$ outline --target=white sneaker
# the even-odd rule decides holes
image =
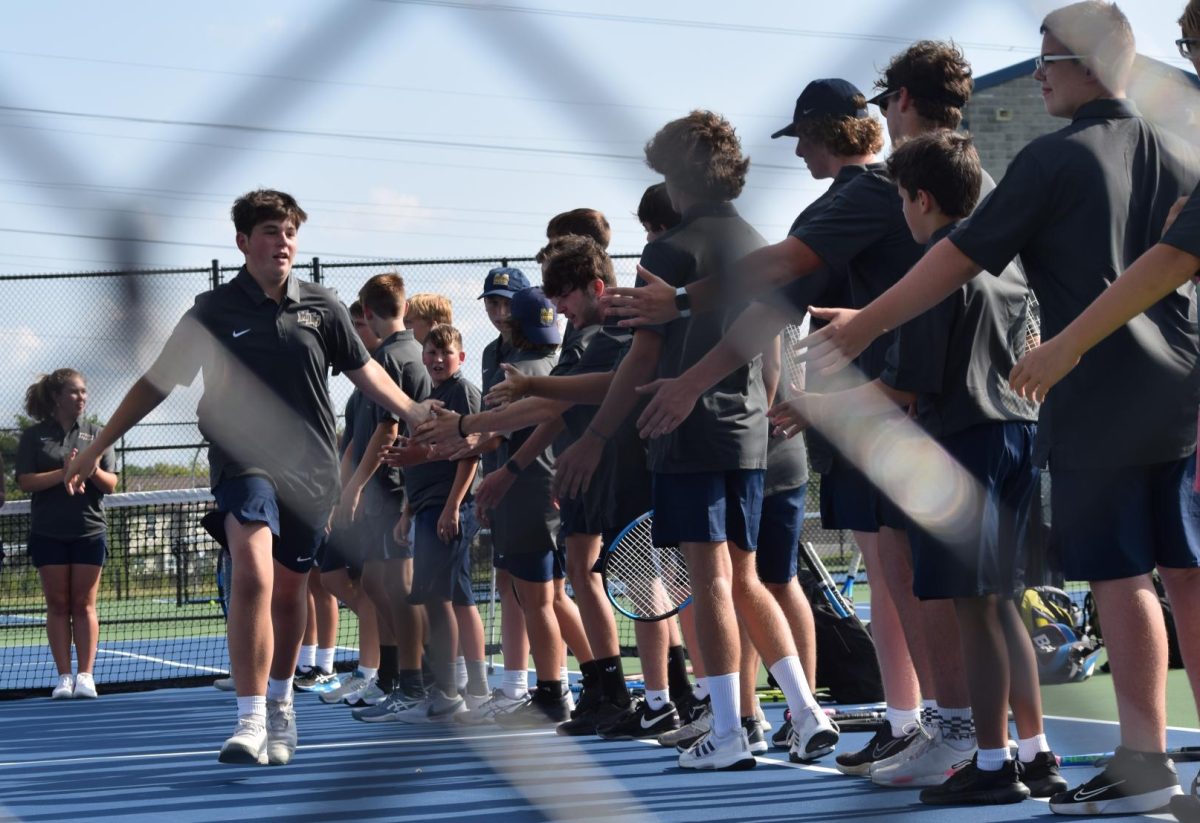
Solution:
[[[530,699],[529,694],[516,698],[510,698],[500,689],[495,689],[488,700],[473,710],[459,713],[454,716],[454,721],[468,725],[485,725],[495,723],[495,718],[499,715],[513,711],[522,706]]]
[[[465,707],[467,711],[474,711],[492,699],[492,694],[478,695],[473,695],[460,689],[460,693],[464,699]]]
[[[268,763],[267,746],[268,736],[266,726],[261,718],[251,715],[240,716],[233,734],[222,746],[218,758],[219,762],[230,764],[264,764]]]
[[[213,683],[214,688],[223,691],[235,691],[236,687],[232,676],[221,678],[216,679]]]
[[[59,675],[57,683],[53,689],[51,695],[51,699],[70,699],[74,697],[74,677],[70,674]]]
[[[425,723],[444,722],[450,720],[453,716],[467,711],[464,700],[461,696],[449,697],[435,687],[424,700],[401,711],[395,717],[399,722],[421,724]]]
[[[81,672],[76,675],[73,692],[73,697],[77,699],[81,698],[90,699],[95,699],[98,695],[92,674],[88,672]]]
[[[839,729],[820,708],[808,708],[792,715],[789,754],[789,761],[796,763],[809,763],[833,751],[839,739]]]
[[[955,748],[945,741],[940,730],[936,731],[931,735],[926,730],[922,730],[921,737],[894,756],[872,764],[870,774],[872,782],[881,786],[896,786],[900,787],[941,785],[946,779],[971,761],[976,749],[973,745],[964,750]]]
[[[756,694],[755,699],[755,717],[758,721],[762,730],[764,733],[771,732],[774,727],[766,717],[761,705],[761,699]]]
[[[348,705],[354,707],[368,707],[375,706],[383,702],[387,699],[388,695],[378,684],[377,680],[373,679],[366,688],[359,692],[346,695],[342,700]]]
[[[322,702],[328,704],[333,704],[345,701],[349,702],[349,698],[361,694],[373,683],[373,679],[363,676],[361,672],[357,670],[338,687],[330,691],[320,693],[319,697]]]
[[[714,770],[740,770],[752,768],[756,765],[756,760],[751,752],[744,728],[740,726],[735,732],[725,737],[718,737],[711,731],[704,735],[690,748],[679,755],[678,764],[680,768]]]
[[[270,765],[285,765],[290,762],[296,750],[298,739],[293,700],[289,697],[284,700],[267,699],[267,734],[268,738],[267,749],[268,761]]]

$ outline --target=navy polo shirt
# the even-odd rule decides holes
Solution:
[[[372,355],[391,379],[404,393],[417,402],[427,400],[432,384],[422,361],[422,348],[411,330],[401,330],[393,333],[384,339]],[[402,470],[381,464],[363,489],[362,500],[366,514],[381,514],[393,507],[403,492],[404,478]],[[398,416],[364,397],[364,404],[369,408],[364,414],[372,418],[364,431],[356,428],[358,459],[361,460],[366,447],[379,424],[387,422],[399,422]],[[399,432],[403,434],[407,431],[402,424]]]
[[[978,275],[930,310],[900,326],[881,381],[894,388],[916,394],[917,422],[939,440],[981,423],[1037,420],[1037,406],[1019,397],[1008,385],[1008,376],[1025,344],[1028,287],[1021,272],[1011,264],[997,277]],[[956,223],[943,227],[930,240],[930,247],[951,233]]]
[[[923,254],[923,248],[914,241],[904,218],[900,196],[883,163],[874,163],[859,168],[818,212],[792,229],[791,235],[805,243],[823,262],[834,279],[844,277],[849,288],[850,308],[861,308],[869,304],[902,278]],[[894,333],[882,335],[858,357],[855,363],[867,379],[874,379],[882,373]]]
[[[87,482],[83,494],[69,494],[62,483],[31,495],[31,533],[61,540],[70,540],[104,533],[106,527],[101,502],[103,495],[92,482]],[[44,473],[62,469],[72,450],[83,451],[102,429],[89,421],[78,421],[66,433],[56,419],[49,419],[37,423],[22,431],[18,446],[15,465],[15,475]],[[100,467],[106,471],[113,471],[114,454],[111,448],[101,456]]]
[[[509,344],[505,343],[502,336],[498,336],[484,348],[481,361],[482,371],[481,393],[484,397],[497,385],[504,381],[504,370],[500,367],[511,348]],[[486,475],[499,468],[503,461],[499,460],[500,454],[499,449],[484,453],[481,457],[481,465],[482,473]]]
[[[557,362],[550,374],[554,376],[572,374],[600,327],[599,323],[577,329],[569,323],[559,353]],[[562,454],[579,436],[580,427],[572,424],[572,418],[587,415],[588,421],[598,408],[586,406],[573,406],[565,412],[563,416],[567,423],[567,428],[556,437],[552,447],[555,454]]]
[[[202,370],[205,389],[197,410],[200,431],[209,442],[210,478],[214,488],[224,479],[248,475],[265,475],[273,482],[283,503],[303,513],[325,513],[339,496],[335,417],[327,382],[330,369],[346,372],[364,367],[370,357],[354,329],[348,312],[330,289],[289,276],[281,303],[270,299],[244,267],[232,281],[197,296],[195,303],[178,323],[146,377],[161,391],[190,384]]]
[[[721,341],[746,304],[731,273],[737,261],[766,244],[763,238],[738,213],[731,202],[698,204],[684,212],[680,223],[645,247],[640,263],[675,288],[709,277],[715,277],[723,296],[721,309],[643,328],[640,333],[656,333],[664,337],[656,377],[676,378],[696,363]],[[692,473],[766,469],[767,431],[765,391],[761,372],[761,356],[741,366],[701,396],[692,412],[675,431],[649,441],[649,466],[656,473]]]
[[[1053,337],[1092,303],[1131,263],[1158,241],[1167,214],[1174,201],[1194,188],[1200,176],[1200,157],[1190,145],[1144,121],[1131,101],[1105,98],[1083,105],[1067,127],[1034,140],[1016,156],[998,187],[949,238],[961,251],[983,269],[998,275],[1018,253],[1041,308],[1043,337]],[[1183,292],[1169,295],[1084,355],[1079,365],[1054,388],[1043,405],[1039,425],[1038,460],[1049,457],[1052,469],[1144,465],[1181,459],[1195,449],[1195,412],[1200,396],[1197,371],[1198,355],[1194,306]]]
[[[457,471],[458,461],[442,460],[418,464],[405,468],[405,485],[409,506],[414,513],[433,506],[443,507],[449,497]],[[443,403],[444,408],[462,415],[479,413],[481,403],[480,390],[459,372],[431,389],[430,397]],[[469,494],[464,500],[470,500]]]

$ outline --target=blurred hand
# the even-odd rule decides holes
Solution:
[[[663,436],[675,430],[693,411],[700,395],[681,378],[663,378],[636,388],[637,393],[653,395],[637,422],[640,436],[646,438]]]
[[[511,365],[506,363],[501,365],[505,375],[505,380],[493,387],[485,398],[485,404],[490,407],[501,408],[528,395],[530,384],[530,378]]]
[[[833,374],[851,363],[875,339],[858,329],[853,322],[859,313],[858,310],[839,308],[824,308],[810,307],[809,312],[813,317],[828,321],[828,325],[797,342],[796,347],[802,350],[797,355],[798,360],[813,364],[823,374]]]
[[[1025,354],[1012,369],[1009,380],[1010,386],[1022,397],[1038,403],[1044,402],[1049,391],[1078,364],[1080,357],[1066,348],[1058,338],[1051,338]]]
[[[477,507],[489,510],[497,507],[511,488],[517,477],[506,469],[501,468],[485,477],[477,489],[475,497]]]
[[[439,539],[445,543],[449,543],[458,538],[460,532],[459,507],[451,505],[449,500],[440,515],[436,526]]]
[[[666,323],[679,317],[679,312],[675,305],[676,288],[652,273],[639,264],[636,270],[644,285],[632,288],[607,288],[601,299],[601,307],[605,310],[607,318],[618,317],[623,318],[618,325],[622,327],[634,327]]]
[[[555,475],[553,495],[559,498],[575,498],[588,489],[592,478],[602,458],[604,441],[586,432],[583,436],[556,458],[555,465]]]

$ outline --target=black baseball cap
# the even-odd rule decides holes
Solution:
[[[856,104],[854,98],[863,96],[862,92],[850,82],[843,79],[833,78],[815,80],[809,83],[797,99],[793,119],[791,123],[771,135],[773,139],[784,136],[797,137],[796,124],[803,119],[816,116],[839,116],[859,118],[865,118],[870,115],[867,109]]]

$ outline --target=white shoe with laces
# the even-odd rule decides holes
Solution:
[[[73,692],[73,697],[77,699],[96,699],[98,695],[92,674],[88,672],[81,672],[76,675]]]
[[[789,761],[796,763],[809,763],[832,752],[840,737],[838,728],[819,707],[805,709],[792,715],[791,724],[792,731],[789,749]]]
[[[233,734],[222,746],[218,758],[219,762],[228,764],[265,765],[268,761],[267,747],[268,741],[267,729],[263,719],[253,715],[246,715],[239,718]]]
[[[269,765],[285,765],[290,762],[296,750],[298,739],[293,701],[290,697],[284,700],[267,699],[267,750]]]
[[[70,674],[63,674],[58,676],[58,680],[52,691],[51,696],[52,699],[70,699],[74,697],[74,677]]]
[[[870,778],[875,785],[904,787],[941,785],[958,770],[970,762],[976,750],[974,744],[965,749],[954,748],[947,741],[939,728],[931,735],[924,730],[921,737],[895,756],[872,764],[870,770]]]
[[[711,731],[704,735],[688,749],[679,755],[678,764],[680,768],[710,770],[741,770],[753,768],[757,763],[751,752],[744,727],[739,726],[736,731],[725,737],[719,737]]]

